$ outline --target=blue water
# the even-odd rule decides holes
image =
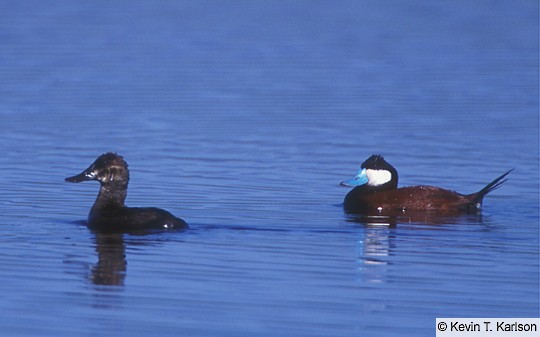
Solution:
[[[11,336],[434,336],[436,317],[539,317],[539,198],[538,1],[386,1],[291,1],[141,1],[135,2],[20,1],[0,3],[0,192],[0,330]],[[400,185],[431,184],[471,194],[508,169],[515,168],[504,186],[486,197],[482,217],[400,219],[397,225],[367,224],[345,216],[340,205],[348,190],[337,185],[357,173],[360,163],[373,153],[380,153],[400,171]],[[129,206],[159,206],[185,219],[192,226],[188,232],[145,235],[104,236],[91,233],[83,223],[99,189],[97,183],[67,184],[63,179],[84,170],[99,154],[115,150],[130,163]]]

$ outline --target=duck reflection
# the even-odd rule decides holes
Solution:
[[[127,264],[124,239],[122,233],[96,233],[95,236],[96,246],[96,250],[98,257],[98,261],[91,270],[90,280],[94,285],[124,286],[127,268]]]
[[[405,228],[405,231],[414,230],[448,230],[448,225],[465,224],[482,224],[482,218],[480,214],[432,214],[424,212],[414,213],[406,213],[408,214],[390,215],[375,214],[367,215],[349,215],[346,220],[350,222],[362,225],[363,229],[358,240],[358,268],[361,273],[362,281],[368,283],[381,283],[386,282],[388,269],[394,259],[391,257],[398,254],[398,238],[405,233],[397,233]]]
[[[150,230],[144,231],[136,230],[134,231],[125,231],[121,232],[115,231],[93,231],[95,243],[95,248],[98,259],[97,263],[92,267],[88,280],[95,285],[116,286],[124,286],[127,270],[126,247],[154,245],[164,241],[161,234],[166,232],[169,236],[173,231],[169,230],[165,231],[155,230]],[[183,229],[176,230],[179,234]]]
[[[391,213],[387,212],[383,213],[373,212],[374,213],[356,214],[349,214],[347,217],[347,221],[360,224],[364,226],[371,227],[382,226],[395,227],[399,225],[404,225],[419,224],[418,228],[427,229],[431,225],[433,225],[432,229],[439,229],[438,225],[446,225],[475,222],[476,223],[482,223],[482,216],[480,213],[476,214],[465,214],[457,212],[401,212]]]
[[[374,225],[364,228],[358,241],[358,269],[363,282],[368,283],[382,283],[386,281],[387,270],[390,263],[390,256],[396,247],[395,242],[394,227],[379,222]]]

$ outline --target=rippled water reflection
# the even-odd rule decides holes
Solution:
[[[180,334],[196,336],[354,336],[433,335],[436,317],[539,317],[538,106],[538,3],[449,3],[350,1],[336,3],[210,2],[95,3],[57,2],[53,5],[32,1],[1,4],[0,121],[1,142],[0,175],[1,284],[0,323],[3,332],[15,336],[176,336]],[[414,217],[365,219],[346,216],[340,205],[347,190],[337,184],[357,171],[361,162],[373,153],[381,153],[400,171],[400,185],[431,184],[472,194],[504,171],[515,168],[504,186],[486,197],[482,216],[433,217],[423,214]],[[96,183],[73,185],[63,182],[105,151],[118,151],[129,163],[131,177],[127,205],[163,207],[191,224],[188,232],[144,235],[99,235],[88,231],[84,221],[99,189]]]

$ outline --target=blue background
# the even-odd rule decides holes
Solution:
[[[239,336],[433,336],[436,317],[539,317],[538,1],[510,1],[142,1],[4,1],[0,3],[0,192],[0,328],[11,336]],[[507,183],[485,199],[483,216],[437,219],[409,219],[394,226],[361,224],[344,215],[340,204],[348,190],[337,183],[355,175],[361,162],[374,153],[382,154],[400,172],[400,185],[431,184],[471,194],[508,169],[515,168]],[[89,232],[83,223],[99,189],[96,183],[68,184],[62,180],[85,169],[99,154],[112,150],[124,156],[132,169],[127,205],[162,207],[190,222],[191,231],[143,236],[104,237]]]

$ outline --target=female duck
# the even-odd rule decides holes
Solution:
[[[143,231],[155,229],[165,230],[174,229],[187,229],[188,226],[186,222],[174,216],[170,213],[162,209],[152,207],[148,208],[138,208],[126,207],[124,204],[127,194],[127,190],[129,179],[128,165],[123,159],[123,157],[113,153],[105,153],[97,158],[93,164],[80,174],[65,179],[65,181],[75,183],[92,180],[97,180],[101,186],[96,200],[90,211],[88,218],[88,227],[95,230],[104,231],[129,232],[134,231]]]
[[[415,212],[420,211],[425,211],[447,213],[474,213],[480,210],[485,195],[501,186],[507,180],[503,180],[512,170],[505,173],[494,180],[478,192],[466,195],[437,187],[429,186],[414,186],[398,188],[398,175],[397,170],[379,155],[373,155],[363,162],[359,174],[352,179],[341,183],[341,185],[355,187],[346,196],[344,202],[344,208],[346,212],[351,213],[364,214],[401,213],[409,211]]]

